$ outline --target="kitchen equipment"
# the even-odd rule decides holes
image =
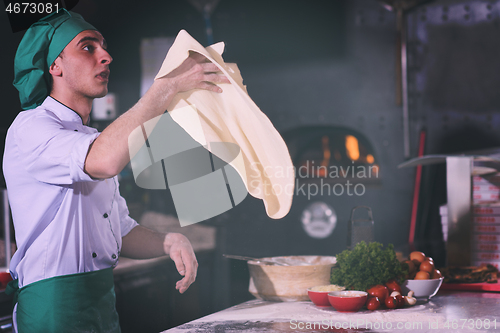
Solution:
[[[254,261],[249,261],[248,264],[250,275],[249,292],[257,298],[268,301],[308,301],[308,296],[307,289],[316,286],[326,285],[330,284],[330,277],[332,268],[336,262],[336,258],[332,256],[291,256],[287,257],[282,257],[262,258],[273,260],[277,258],[289,261],[306,263],[307,265],[282,266],[265,264]]]
[[[401,286],[402,291],[402,295],[407,295],[410,290],[414,291],[414,297],[418,300],[420,299],[427,300],[435,296],[439,289],[442,283],[444,278],[437,279],[417,280],[405,280]]]
[[[334,309],[340,312],[355,312],[359,310],[365,304],[367,299],[368,293],[363,291],[335,291],[328,294],[328,298],[330,303]]]
[[[411,215],[410,225],[409,240],[410,251],[415,251],[415,247],[414,242],[416,225],[417,221],[417,216],[420,194],[420,190],[422,174],[422,165],[418,165],[416,171],[414,187],[413,200]],[[420,135],[418,151],[418,157],[422,157],[424,154],[426,131],[421,129]]]
[[[192,4],[198,11],[202,13],[205,23],[205,30],[207,37],[207,44],[210,45],[214,43],[213,37],[213,33],[211,21],[211,16],[215,8],[220,0],[188,0],[188,2]]]
[[[0,272],[0,289],[5,289],[10,281],[12,281],[12,278],[10,272]]]
[[[10,212],[10,208],[8,200],[8,196],[7,189],[1,189],[0,193],[2,200],[3,222],[4,232],[4,236],[5,252],[2,256],[1,254],[0,257],[4,257],[3,262],[5,265],[5,267],[0,267],[0,271],[9,271],[10,262],[12,254],[11,235],[10,230],[11,221]]]
[[[374,241],[374,222],[371,209],[366,206],[357,206],[352,209],[350,219],[348,223],[348,231],[347,248],[352,249],[358,242],[364,241],[367,243]],[[356,210],[361,208],[366,209],[368,214],[368,218],[362,219],[355,219],[354,214]]]
[[[474,243],[478,241],[477,235],[473,234],[471,240],[471,226],[473,218],[477,213],[472,204],[472,189],[471,178],[474,169],[481,160],[481,167],[486,167],[485,161],[496,162],[488,164],[488,168],[493,165],[498,164],[500,161],[497,149],[486,149],[488,150],[475,151],[460,155],[428,155],[410,160],[399,165],[398,168],[422,165],[427,165],[446,162],[446,170],[447,196],[448,201],[446,214],[441,211],[441,216],[446,215],[446,219],[443,226],[443,234],[446,238],[446,247],[447,259],[446,265],[451,266],[458,266],[481,265],[480,261],[473,261],[471,255]],[[496,242],[498,237],[493,234],[486,234],[484,238],[491,238],[487,242]]]
[[[291,264],[278,259],[266,259],[262,258],[262,259],[245,256],[231,255],[223,254],[224,257],[231,259],[242,260],[247,261],[251,260],[257,262],[267,263],[272,265],[285,266],[290,266]]]
[[[396,12],[396,16],[397,24],[396,28],[397,32],[396,41],[397,45],[396,50],[396,103],[398,106],[402,105],[403,117],[403,135],[404,157],[409,159],[410,155],[410,128],[409,105],[408,100],[407,57],[406,26],[407,26],[405,14],[415,7],[431,0],[379,0],[383,7],[390,11]]]

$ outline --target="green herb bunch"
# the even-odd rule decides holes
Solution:
[[[350,290],[359,290],[364,291],[373,286],[379,284],[385,284],[388,280],[393,279],[399,280],[406,274],[397,258],[392,244],[390,244],[384,249],[382,243],[372,242],[367,245],[363,240],[355,246],[353,250],[345,250],[336,256],[337,261],[331,275],[331,283],[343,286]]]

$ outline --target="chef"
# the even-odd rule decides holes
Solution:
[[[118,118],[101,133],[87,126],[93,99],[107,95],[112,58],[107,51],[106,41],[98,31],[78,14],[63,9],[33,24],[24,35],[16,53],[14,85],[19,91],[23,111],[16,118],[7,133],[3,166],[13,218],[18,249],[12,258],[10,272],[14,279],[7,290],[14,294],[16,304],[13,315],[14,329],[19,332],[120,332],[116,310],[112,268],[116,266],[120,255],[136,259],[157,257],[169,254],[183,278],[175,286],[182,294],[195,281],[198,263],[188,238],[176,233],[161,234],[142,227],[129,217],[125,200],[120,196],[117,175],[129,163],[128,138],[131,131],[148,120],[162,114],[177,93],[194,89],[203,89],[218,93],[222,91],[218,84],[230,82],[213,64],[205,62],[202,56],[192,55],[166,77],[155,81],[146,94],[129,110]]]

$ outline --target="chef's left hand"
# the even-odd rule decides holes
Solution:
[[[184,293],[188,288],[196,279],[198,264],[197,260],[190,242],[184,235],[177,233],[169,233],[165,236],[164,245],[165,253],[170,255],[170,257],[174,262],[179,273],[183,278],[176,283],[176,288],[180,293]]]

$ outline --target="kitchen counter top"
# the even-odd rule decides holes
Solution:
[[[500,332],[500,293],[490,293],[455,291],[441,291],[433,298],[427,302],[418,301],[415,306],[401,309],[368,311],[364,310],[354,313],[340,313],[330,307],[320,308],[309,302],[270,302],[258,300],[252,300],[168,330],[162,333],[235,332],[324,332],[438,332]]]

